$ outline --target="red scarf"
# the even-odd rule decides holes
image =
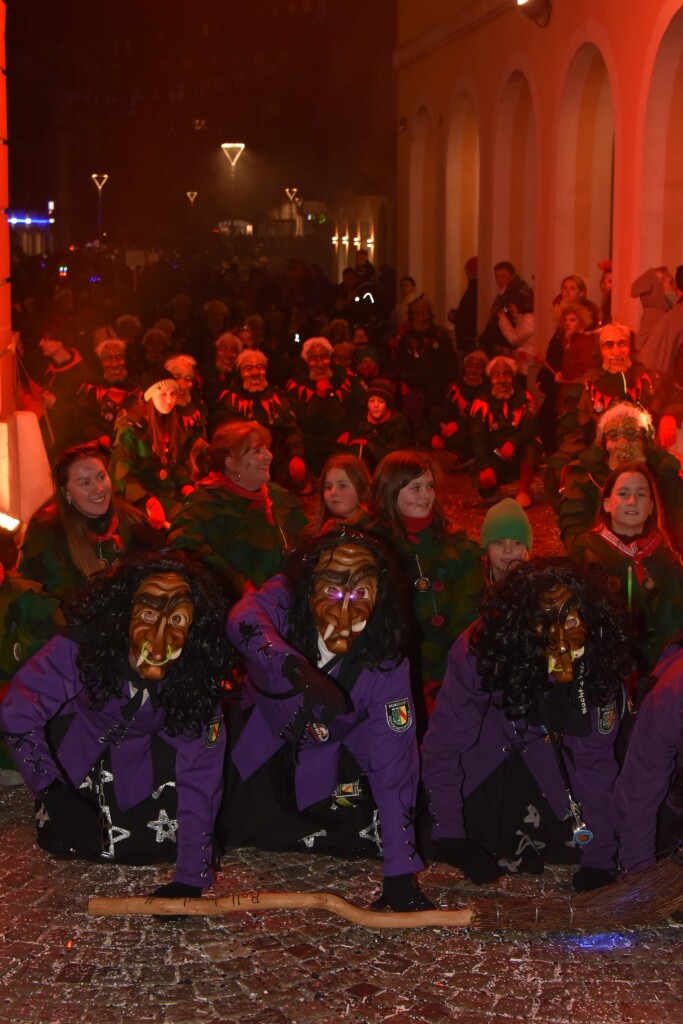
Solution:
[[[220,486],[239,497],[249,499],[248,511],[263,509],[267,520],[270,525],[275,525],[273,513],[273,503],[266,484],[262,485],[257,491],[252,491],[242,487],[226,474],[215,471],[211,471],[201,484],[211,484]]]
[[[433,524],[434,515],[432,508],[427,516],[418,518],[416,517],[411,517],[400,514],[400,519],[406,531],[409,540],[413,543],[418,543],[418,534]]]
[[[662,542],[662,536],[658,530],[654,529],[644,536],[635,538],[627,543],[622,540],[605,525],[602,525],[597,532],[599,536],[612,548],[634,562],[635,574],[640,586],[649,574],[642,564],[643,560],[651,556]]]
[[[105,529],[104,533],[99,534],[89,530],[87,532],[88,541],[93,544],[102,543],[108,541],[112,541],[117,552],[122,550],[123,544],[120,536],[118,532],[118,518],[115,512],[112,515],[110,523]]]

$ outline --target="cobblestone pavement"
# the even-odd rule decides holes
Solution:
[[[33,844],[32,803],[24,787],[0,789],[0,1022],[115,1024],[123,1020],[185,1024],[286,1024],[399,1021],[504,1024],[520,1020],[549,1024],[676,1024],[683,1019],[683,931],[667,924],[628,933],[584,936],[574,933],[553,936],[430,929],[373,932],[321,911],[274,911],[172,921],[144,917],[94,918],[86,913],[89,896],[144,895],[171,876],[171,869],[89,865],[50,858]],[[344,862],[318,856],[237,851],[225,858],[215,894],[246,890],[333,891],[365,907],[380,889],[381,863],[369,861]],[[436,866],[421,876],[422,889],[441,907],[458,907],[480,892],[457,875]],[[569,868],[552,868],[541,878],[506,879],[507,890],[536,899],[548,894],[569,893]],[[540,504],[530,511],[539,552],[560,552],[550,509]],[[449,489],[448,506],[455,519],[476,535],[485,511]]]

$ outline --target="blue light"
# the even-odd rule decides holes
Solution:
[[[627,936],[622,933],[599,933],[591,935],[564,935],[562,941],[564,945],[581,949],[592,951],[603,951],[622,948],[627,948],[632,946],[632,942]]]

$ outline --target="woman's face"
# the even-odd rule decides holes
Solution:
[[[332,468],[325,474],[324,489],[324,501],[329,513],[338,518],[347,518],[351,516],[357,511],[359,504],[358,494],[345,471],[339,468]]]
[[[561,296],[563,301],[576,301],[581,295],[579,287],[575,281],[571,278],[567,278],[562,282],[561,291]]]
[[[257,491],[270,480],[270,466],[273,457],[268,447],[256,441],[239,459],[226,458],[226,467],[236,479],[240,486],[251,491]]]
[[[528,560],[529,552],[522,542],[509,539],[493,541],[488,547],[487,551],[493,579],[497,582],[503,578],[512,564]]]
[[[566,312],[563,317],[564,336],[572,336],[576,333],[580,332],[581,328],[579,317],[574,312]]]
[[[151,397],[152,402],[156,411],[162,415],[167,415],[173,410],[177,403],[179,394],[178,387],[169,385],[155,391]]]
[[[112,484],[103,462],[98,457],[89,457],[75,460],[69,468],[67,481],[63,489],[66,500],[78,511],[89,518],[98,518],[108,511],[111,499]]]
[[[397,511],[403,516],[413,518],[427,518],[432,510],[435,499],[435,489],[433,475],[428,469],[425,473],[409,482],[406,486],[399,490],[397,498]]]
[[[635,536],[642,533],[646,522],[654,507],[647,478],[639,472],[624,472],[616,480],[609,496],[603,500],[603,508],[611,517],[612,530],[616,533],[625,536]]]

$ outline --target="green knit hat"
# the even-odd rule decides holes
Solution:
[[[482,548],[486,550],[492,542],[509,539],[523,543],[529,553],[531,553],[533,540],[533,533],[531,524],[525,512],[517,502],[511,498],[506,498],[489,508],[481,528],[480,543]]]

